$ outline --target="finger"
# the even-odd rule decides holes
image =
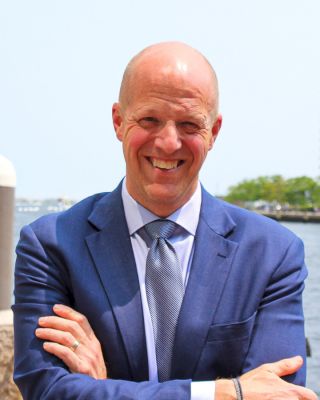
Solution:
[[[71,333],[73,337],[80,341],[85,342],[86,339],[86,335],[82,328],[81,328],[77,322],[63,318],[55,316],[49,316],[45,317],[41,317],[38,322],[40,323],[38,324],[43,328],[50,328],[55,330],[67,332]]]
[[[49,353],[54,355],[63,361],[70,370],[71,372],[80,373],[94,377],[94,375],[90,375],[90,369],[86,363],[73,352],[73,351],[66,347],[57,343],[45,342],[43,345],[44,350]]]
[[[302,387],[297,385],[293,385],[295,386],[295,394],[299,397],[297,397],[298,399],[307,400],[318,400],[318,398],[316,394],[311,390],[307,388]]]
[[[74,372],[79,372],[79,359],[75,353],[69,348],[57,343],[49,342],[44,342],[43,345],[44,350],[48,352],[49,353],[54,355],[60,359],[66,364],[68,368]]]
[[[293,373],[300,369],[303,364],[303,359],[299,356],[289,358],[280,360],[276,362],[262,365],[262,368],[274,373],[278,376],[280,377],[292,374]]]
[[[305,391],[304,396],[306,397],[302,397],[302,399],[309,400],[318,400],[318,396],[311,390],[307,388],[303,388]]]
[[[40,339],[58,343],[67,347],[71,348],[74,344],[76,339],[75,338],[70,332],[60,331],[55,329],[47,328],[37,328],[35,332],[36,336]]]
[[[61,304],[58,304],[54,305],[53,310],[57,315],[66,319],[72,320],[76,322],[81,326],[85,333],[89,336],[93,334],[93,331],[86,317],[82,314],[75,310],[70,307]]]

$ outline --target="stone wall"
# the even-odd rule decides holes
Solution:
[[[0,311],[0,400],[21,400],[22,398],[19,391],[15,385],[12,378],[13,366],[13,316],[11,310],[7,310],[3,311]]]

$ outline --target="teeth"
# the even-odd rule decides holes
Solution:
[[[156,167],[163,169],[167,169],[167,170],[175,168],[178,166],[178,162],[177,160],[167,161],[162,160],[158,159],[151,159],[152,164],[155,168]]]

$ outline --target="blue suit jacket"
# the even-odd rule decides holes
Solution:
[[[148,382],[148,367],[143,316],[137,272],[122,203],[120,186],[113,193],[96,195],[84,200],[65,212],[45,216],[23,229],[18,247],[15,277],[15,380],[26,399],[190,399],[190,380],[211,380],[216,378],[237,376],[263,363],[298,354],[305,356],[304,324],[301,297],[306,273],[302,243],[295,235],[275,222],[213,198],[204,189],[199,223],[195,239],[194,257],[177,327],[172,364],[172,380],[161,384]],[[38,318],[52,313],[52,306],[57,303],[67,304],[86,315],[102,346],[110,380],[95,380],[82,374],[71,374],[62,362],[42,349],[42,343],[34,335]],[[305,367],[287,379],[293,382],[304,385]]]

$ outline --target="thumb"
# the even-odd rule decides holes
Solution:
[[[297,356],[289,358],[280,360],[276,362],[263,365],[263,368],[265,368],[269,371],[274,373],[278,376],[280,377],[292,374],[293,373],[300,369],[303,364],[303,360],[301,356]]]

